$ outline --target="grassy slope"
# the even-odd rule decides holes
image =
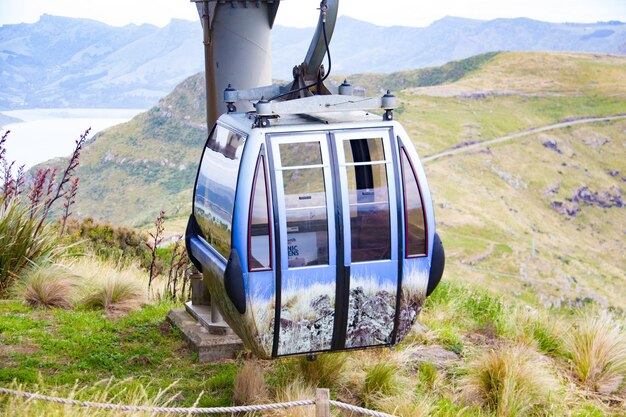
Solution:
[[[232,393],[232,379],[236,371],[234,364],[198,364],[177,331],[164,322],[164,316],[172,306],[166,303],[146,307],[123,318],[110,321],[103,312],[94,311],[34,310],[15,302],[0,303],[0,386],[6,387],[14,380],[29,387],[37,384],[41,376],[49,386],[63,387],[60,395],[68,395],[73,385],[91,386],[104,379],[113,378],[127,388],[140,384],[146,385],[151,396],[178,380],[174,392],[182,393],[177,402],[183,406],[192,406],[201,390],[211,394],[204,396],[200,403],[207,407],[230,404]],[[0,412],[4,398],[0,395]]]
[[[618,121],[580,126],[542,133],[498,145],[483,153],[450,157],[429,162],[425,167],[433,193],[439,230],[448,251],[446,278],[480,283],[497,291],[551,304],[588,296],[617,307],[626,305],[624,243],[626,220],[623,208],[582,207],[576,217],[561,215],[549,206],[552,201],[566,202],[579,187],[588,186],[592,192],[623,190],[625,172],[626,121]],[[571,118],[626,113],[626,58],[577,54],[501,53],[483,67],[455,83],[438,87],[414,88],[400,93],[403,111],[398,118],[409,131],[421,155],[430,155],[466,141],[480,141]],[[542,145],[547,140],[556,142],[561,154]],[[607,170],[619,170],[621,175],[610,176]],[[548,192],[559,185],[557,193]]]
[[[135,225],[147,223],[153,220],[162,208],[169,215],[183,215],[190,211],[192,186],[195,179],[199,154],[206,139],[204,92],[204,78],[197,74],[181,84],[155,107],[128,122],[111,128],[97,135],[92,143],[88,144],[83,151],[78,174],[81,178],[80,190],[74,212],[82,216],[91,216],[118,224]]]

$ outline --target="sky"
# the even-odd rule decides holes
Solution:
[[[487,20],[500,17],[524,17],[553,22],[589,22],[613,20],[626,21],[626,0],[439,0],[426,2],[421,0],[340,0],[338,13],[383,26],[397,25],[423,27],[447,15]],[[173,18],[197,20],[196,7],[188,0],[0,0],[0,25],[25,22],[30,23],[37,21],[42,14],[88,18],[116,26],[146,23],[164,26]],[[286,26],[307,27],[316,25],[320,0],[282,0],[276,23]]]

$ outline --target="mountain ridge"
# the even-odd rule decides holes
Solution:
[[[188,76],[203,70],[203,49],[200,23],[175,18],[163,28],[148,24],[114,27],[94,20],[44,15],[37,23],[2,25],[0,32],[0,109],[67,107],[134,108],[150,107]],[[626,24],[619,22],[575,23],[549,23],[526,18],[483,20],[446,16],[425,27],[390,26],[384,27],[342,15],[338,21],[331,45],[334,73],[386,73],[438,65],[487,52],[506,50],[528,50],[579,51],[621,54],[626,53]],[[273,32],[273,76],[277,79],[289,79],[294,65],[301,62],[308,48],[313,28],[304,29],[276,26]]]

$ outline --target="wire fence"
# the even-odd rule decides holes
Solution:
[[[330,393],[328,389],[317,389],[315,400],[306,400],[278,403],[242,406],[201,408],[163,407],[154,407],[101,403],[49,396],[37,393],[32,393],[0,387],[0,394],[11,395],[33,400],[48,402],[115,411],[180,414],[215,414],[242,413],[260,411],[266,411],[276,409],[309,406],[315,406],[315,417],[330,417],[330,406],[369,416],[380,417],[396,417],[390,414],[363,408],[337,401],[330,400]]]

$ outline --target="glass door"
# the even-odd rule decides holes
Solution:
[[[280,308],[276,315],[279,326],[274,345],[274,356],[331,350],[335,315],[336,279],[336,245],[332,172],[327,135],[323,133],[306,134],[274,135],[269,138],[273,167],[273,188],[278,226],[276,233],[278,240],[277,260],[279,268],[277,280],[277,304]]]
[[[347,316],[345,332],[345,348],[367,347],[391,343],[396,315],[399,270],[398,255],[398,212],[396,174],[394,168],[390,129],[336,132],[333,136],[337,154],[339,183],[342,198],[343,248],[345,287],[343,305],[347,306]]]

